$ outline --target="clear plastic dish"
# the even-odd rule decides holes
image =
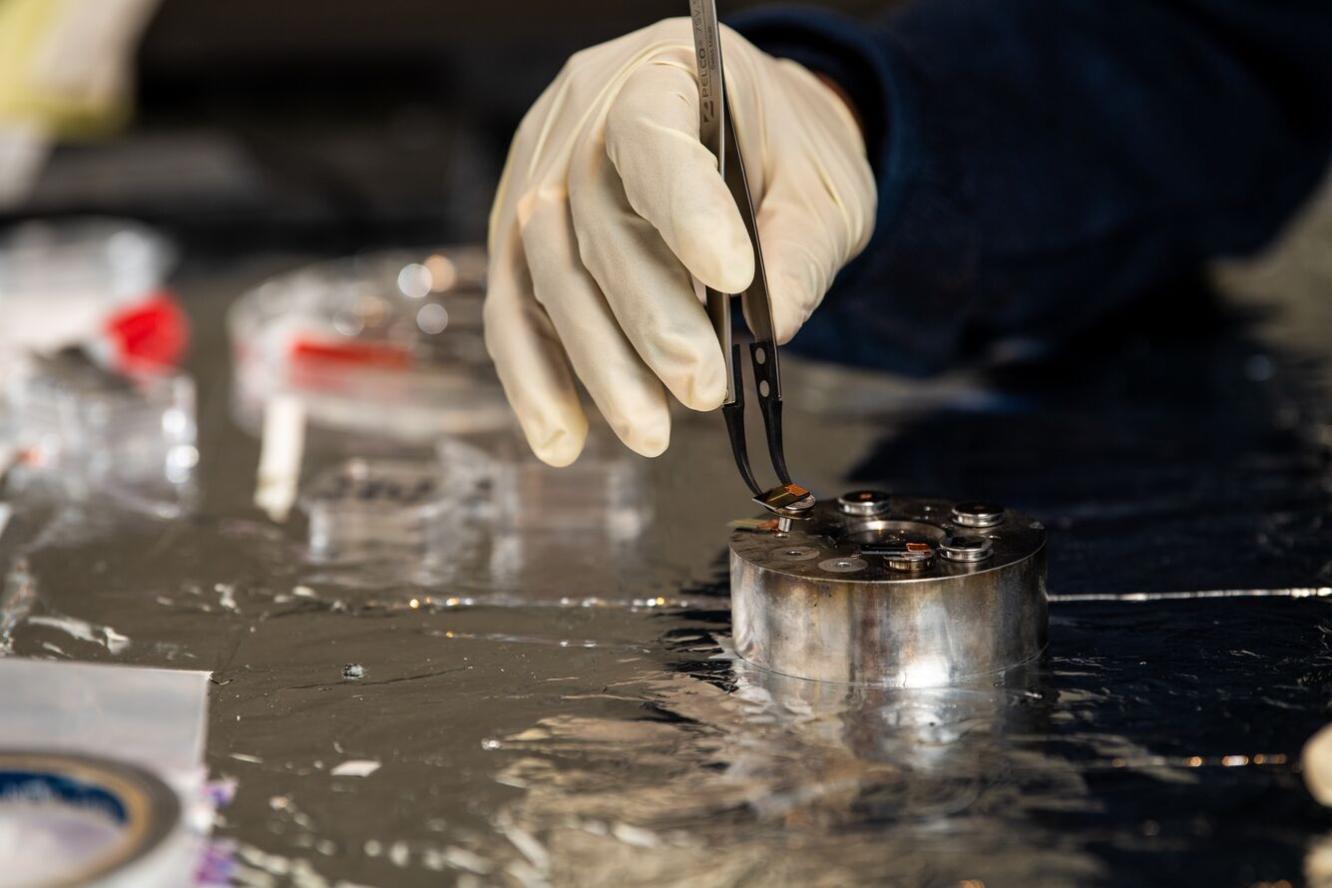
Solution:
[[[451,535],[449,530],[463,522],[467,504],[475,498],[475,485],[459,484],[447,477],[436,463],[353,459],[316,477],[297,502],[308,517],[310,552],[318,560],[342,560],[408,552],[430,555],[440,548]]]
[[[109,372],[91,363],[80,353],[64,353],[50,358],[30,356],[8,378],[4,389],[9,415],[8,442],[20,453],[25,473],[79,501],[102,495],[133,508],[170,518],[190,508],[193,497],[193,476],[197,461],[194,381],[180,372],[126,374]]]
[[[448,437],[439,440],[437,450],[446,474],[460,484],[481,480],[486,512],[497,533],[595,534],[610,540],[627,540],[638,536],[651,516],[645,473],[646,462],[613,440],[608,430],[595,427],[580,458],[569,467],[553,468],[538,460],[515,430],[468,438]]]
[[[510,424],[509,411],[482,342],[481,319],[484,285],[484,253],[476,246],[424,252],[394,251],[319,264],[273,278],[241,297],[228,313],[235,372],[234,405],[238,420],[247,428],[257,429],[263,404],[278,394],[299,396],[312,425],[411,442],[429,442],[444,434],[467,434],[492,431]]]

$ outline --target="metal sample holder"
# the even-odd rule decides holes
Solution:
[[[767,516],[735,523],[731,541],[731,590],[734,642],[739,656],[761,667],[800,678],[895,687],[928,687],[955,684],[1007,669],[1038,657],[1047,642],[1045,529],[1039,522],[1001,506],[889,495],[861,489],[789,517]]]

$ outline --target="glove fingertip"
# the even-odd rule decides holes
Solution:
[[[669,434],[662,436],[655,436],[639,441],[632,449],[637,453],[645,457],[654,458],[663,454],[669,445]]]
[[[715,345],[710,344],[711,353],[707,358],[698,362],[680,383],[671,387],[677,398],[685,407],[696,411],[705,412],[713,410],[721,406],[726,394],[726,376],[724,360]]]
[[[694,275],[707,286],[720,292],[731,294],[743,292],[753,281],[755,266],[752,246],[747,237],[718,236],[716,225],[708,223],[692,223],[683,229],[681,240],[681,260]]]
[[[632,450],[642,456],[652,458],[659,456],[668,448],[670,441],[670,429],[669,414],[663,410],[662,419],[648,424],[641,424],[632,429],[618,433],[622,441]]]
[[[582,451],[586,440],[586,429],[574,430],[561,428],[537,438],[528,433],[528,442],[535,455],[543,462],[555,468],[563,468],[575,462]]]

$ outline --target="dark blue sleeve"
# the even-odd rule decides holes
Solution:
[[[1013,350],[1057,346],[1117,308],[1198,271],[1208,259],[1256,250],[1270,239],[1320,181],[1332,141],[1332,2],[1321,0],[922,0],[899,8],[872,27],[820,10],[763,9],[732,23],[758,46],[827,74],[845,88],[865,118],[867,142],[878,179],[880,207],[874,239],[861,258],[848,267],[793,345],[809,354],[917,374],[988,360]]]

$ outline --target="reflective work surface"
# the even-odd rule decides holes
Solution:
[[[1039,664],[983,686],[948,690],[858,690],[768,675],[733,657],[725,582],[727,520],[750,513],[717,417],[680,416],[669,455],[647,465],[652,523],[627,542],[526,527],[479,542],[457,564],[422,574],[409,556],[327,561],[311,555],[303,515],[276,526],[250,506],[258,446],[228,415],[228,359],[219,321],[227,300],[271,268],[196,272],[180,281],[200,336],[190,366],[199,389],[200,509],[177,520],[19,508],[0,542],[7,577],[0,597],[0,652],[38,658],[112,661],[214,670],[207,760],[213,775],[239,781],[215,833],[232,845],[236,885],[628,884],[765,885],[1293,884],[1323,872],[1332,853],[1332,817],[1307,795],[1297,764],[1302,743],[1328,720],[1332,634],[1328,371],[1315,353],[1331,315],[1314,292],[1267,318],[1216,320],[1196,306],[1183,329],[1142,329],[1081,350],[1078,366],[914,387],[793,362],[787,372],[789,460],[823,496],[855,486],[994,501],[1029,513],[1049,527],[1050,648]],[[310,454],[307,482],[345,457]]]

